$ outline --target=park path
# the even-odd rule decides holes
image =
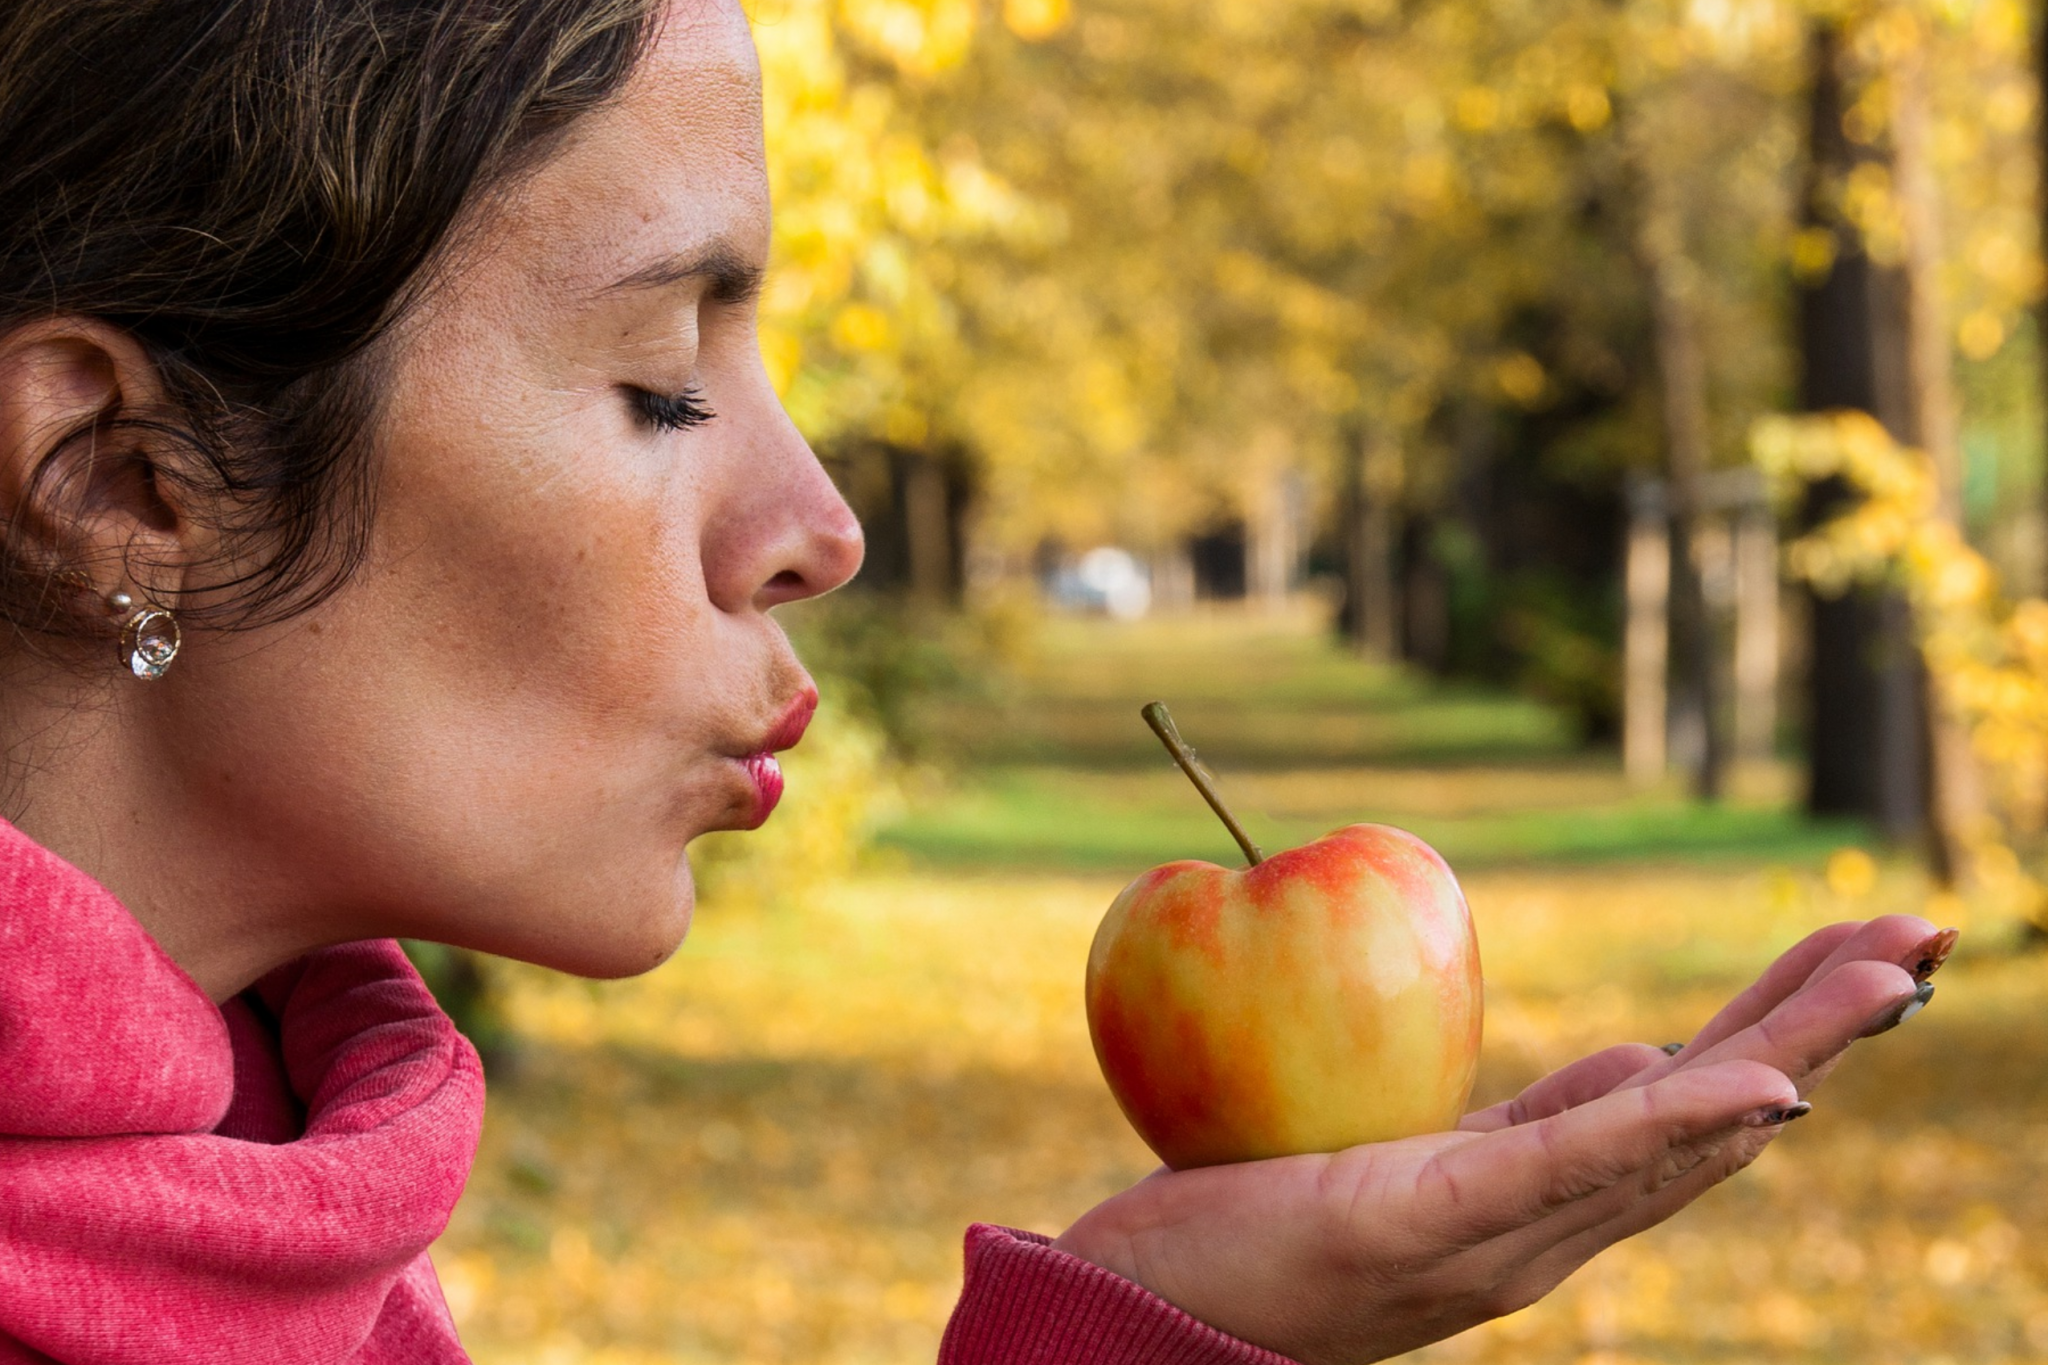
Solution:
[[[950,784],[923,789],[868,871],[778,910],[708,903],[677,960],[644,978],[599,986],[512,967],[498,977],[523,1060],[518,1076],[494,1086],[477,1173],[436,1256],[479,1365],[867,1365],[930,1362],[958,1281],[958,1235],[974,1219],[1052,1230],[1150,1168],[1096,1075],[1079,1006],[1080,971],[1096,919],[1125,878],[1172,856],[1228,857],[1229,846],[1135,718],[1138,703],[1163,694],[1265,838],[1280,844],[1355,818],[1391,819],[1423,831],[1459,866],[1479,927],[1489,986],[1483,1100],[1606,1041],[1678,1039],[1782,945],[1832,918],[1918,904],[1916,882],[1896,867],[1831,884],[1822,869],[1839,831],[1807,831],[1767,791],[1727,813],[1693,811],[1672,795],[1630,796],[1607,755],[1577,753],[1553,715],[1513,698],[1440,688],[1348,658],[1296,623],[1216,619],[1114,634],[1100,622],[1052,622],[1030,667],[952,718],[972,734]],[[1666,1365],[1747,1360],[2005,1365],[2048,1355],[2048,997],[2041,963],[1965,944],[1925,1015],[1861,1050],[1757,1168],[1686,1216],[1605,1256],[1541,1306],[1420,1353],[1419,1359],[1529,1365]]]

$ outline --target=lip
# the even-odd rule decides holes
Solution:
[[[754,789],[755,799],[750,828],[758,828],[765,823],[779,803],[785,789],[785,778],[775,753],[797,746],[815,714],[819,699],[815,689],[807,687],[795,697],[755,750],[739,761]]]
[[[777,759],[772,753],[760,752],[749,756],[741,761],[741,765],[754,789],[755,799],[751,819],[745,828],[758,829],[765,823],[779,803],[785,788],[785,779]]]
[[[819,697],[815,688],[806,687],[794,698],[760,745],[757,751],[771,754],[795,747],[801,740],[814,716],[819,703]]]

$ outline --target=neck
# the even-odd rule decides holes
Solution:
[[[323,944],[366,935],[334,932],[306,908],[268,851],[239,836],[201,787],[207,777],[186,760],[194,745],[161,729],[175,716],[174,699],[155,690],[170,685],[81,676],[55,665],[16,666],[0,682],[0,739],[9,772],[3,814],[24,833],[104,885],[170,956],[216,1003],[230,998],[268,971]]]

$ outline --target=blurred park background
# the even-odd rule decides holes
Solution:
[[[481,1365],[928,1362],[958,1288],[960,1233],[976,1219],[1053,1232],[1151,1167],[1096,1074],[1079,999],[1088,938],[1118,887],[1151,864],[1232,849],[1136,716],[1161,696],[1268,848],[1365,818],[1415,829],[1458,868],[1478,921],[1489,995],[1479,1104],[1607,1041],[1681,1039],[1782,947],[1831,919],[1909,910],[1967,930],[1928,1012],[1859,1052],[1750,1175],[1591,1266],[1545,1303],[1417,1355],[1438,1362],[2018,1362],[2048,1355],[2048,637],[2048,347],[2043,347],[2041,8],[2002,0],[756,0],[778,236],[762,334],[771,374],[869,529],[869,563],[850,590],[784,613],[826,697],[769,827],[692,847],[703,895],[689,942],[647,978],[599,985],[421,946],[421,964],[489,1058],[492,1096],[477,1173],[435,1258]]]

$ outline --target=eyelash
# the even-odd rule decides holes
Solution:
[[[701,426],[713,420],[717,414],[704,402],[701,389],[692,386],[675,395],[665,395],[642,389],[632,389],[633,404],[641,418],[658,430],[674,432]]]

